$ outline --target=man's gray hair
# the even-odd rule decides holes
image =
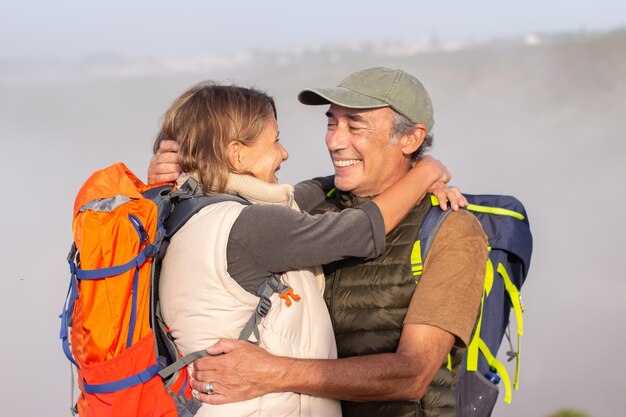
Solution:
[[[392,144],[396,144],[399,137],[412,133],[415,127],[414,123],[406,117],[392,109],[392,130],[390,139]],[[412,159],[417,159],[431,148],[433,140],[433,135],[428,132],[422,144],[412,155]]]

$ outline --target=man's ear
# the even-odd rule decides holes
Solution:
[[[243,146],[239,141],[233,140],[228,143],[227,148],[227,156],[229,164],[234,168],[239,171],[241,171],[243,166],[243,160],[242,156],[243,152]]]
[[[426,136],[426,129],[425,125],[421,124],[415,124],[412,132],[405,135],[401,138],[401,145],[403,154],[408,156],[412,155],[416,151],[417,151],[424,141]]]

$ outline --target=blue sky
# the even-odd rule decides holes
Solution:
[[[278,49],[296,45],[331,44],[364,41],[413,41],[434,35],[442,41],[479,40],[538,32],[544,33],[586,30],[604,30],[626,26],[626,2],[615,0],[541,0],[407,1],[387,0],[383,2],[323,0],[304,2],[281,0],[249,1],[149,0],[100,2],[80,0],[35,1],[31,0],[5,1],[0,4],[0,59],[45,57],[70,58],[99,55],[141,56],[178,55],[214,52],[224,52],[255,48]]]

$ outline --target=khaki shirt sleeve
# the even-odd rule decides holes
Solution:
[[[404,322],[406,324],[425,324],[440,328],[454,335],[456,339],[455,345],[461,347],[467,346],[477,318],[483,287],[487,255],[487,239],[477,218],[465,210],[449,213],[436,235],[429,253],[425,260],[423,273],[411,300]]]

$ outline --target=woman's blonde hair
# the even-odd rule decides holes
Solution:
[[[196,173],[204,191],[208,193],[222,193],[226,185],[228,173],[237,171],[228,161],[227,152],[228,145],[231,141],[236,140],[247,146],[252,145],[262,132],[270,116],[277,117],[276,108],[273,98],[260,90],[232,85],[221,85],[206,80],[191,87],[175,100],[164,116],[162,127],[154,143],[153,150],[156,154],[162,140],[175,140],[179,145],[179,163],[183,171]]]

